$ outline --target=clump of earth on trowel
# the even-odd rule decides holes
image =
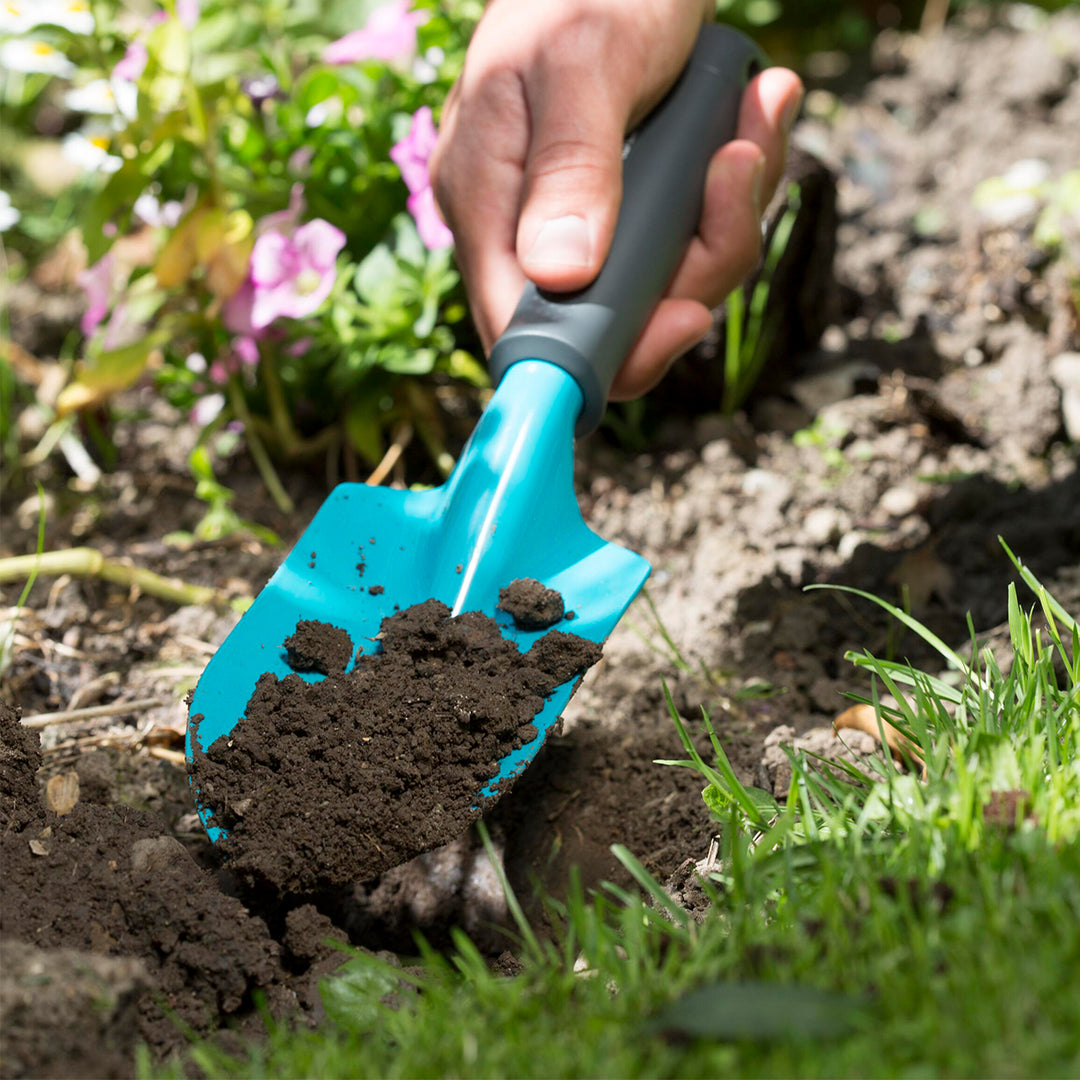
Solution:
[[[383,619],[379,652],[360,655],[351,671],[344,670],[355,646],[342,629],[311,621],[301,622],[283,647],[297,670],[322,672],[327,677],[312,683],[297,675],[263,674],[237,727],[194,756],[191,774],[201,800],[227,834],[218,842],[233,871],[252,884],[271,885],[282,893],[305,894],[368,879],[457,837],[481,814],[485,800],[478,795],[497,773],[500,760],[539,736],[532,722],[556,687],[580,675],[601,656],[597,644],[557,630],[549,631],[524,653],[503,636],[497,621],[476,611],[454,616],[440,601],[430,600]]]

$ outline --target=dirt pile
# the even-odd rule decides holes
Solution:
[[[40,762],[36,735],[22,728],[14,710],[0,704],[3,770],[1,795],[10,826],[0,839],[4,874],[3,903],[0,907],[0,936],[4,941],[5,971],[2,999],[5,1038],[4,1075],[76,1075],[113,1075],[131,1071],[128,1056],[136,1042],[145,1041],[162,1053],[184,1041],[171,1013],[198,1032],[213,1031],[225,1019],[250,1008],[253,989],[271,990],[285,981],[277,947],[262,920],[251,916],[240,901],[222,894],[214,878],[196,864],[155,815],[116,805],[104,806],[80,801],[64,816],[41,805],[34,774]],[[78,1027],[84,1015],[96,1018],[88,1029]]]
[[[360,655],[351,671],[342,671],[344,630],[303,622],[286,644],[290,659],[300,652],[305,670],[328,671],[327,677],[311,684],[295,674],[262,676],[236,729],[196,756],[191,772],[203,800],[229,835],[219,843],[233,871],[252,885],[270,885],[284,894],[306,894],[367,879],[456,838],[482,813],[479,793],[498,771],[498,761],[539,736],[532,722],[555,687],[581,674],[600,657],[599,645],[552,630],[524,653],[503,637],[497,622],[475,611],[452,617],[446,604],[431,600],[386,618],[380,634],[382,652]]]

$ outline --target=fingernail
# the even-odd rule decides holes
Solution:
[[[590,246],[588,224],[583,217],[576,215],[567,215],[546,221],[540,229],[526,256],[528,261],[533,264],[583,267],[589,265]]]
[[[756,214],[760,217],[763,209],[762,205],[763,183],[765,167],[765,160],[764,155],[760,155],[754,164],[751,179],[751,191],[753,203]]]
[[[789,133],[800,110],[804,95],[804,91],[801,87],[796,96],[790,100],[784,108],[781,117],[781,123],[783,131],[786,136]]]

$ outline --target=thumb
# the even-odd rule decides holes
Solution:
[[[580,288],[590,283],[600,270],[610,246],[621,197],[623,140],[627,117],[590,78],[572,78],[570,72],[563,72],[554,89],[549,88],[530,104],[534,125],[526,165],[516,244],[519,263],[527,276],[542,288],[563,291]]]

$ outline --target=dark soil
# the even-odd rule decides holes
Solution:
[[[2,796],[5,808],[15,808],[0,842],[4,872],[4,903],[0,907],[0,938],[4,940],[5,966],[13,962],[23,974],[5,1013],[4,1075],[76,1075],[97,1076],[126,1075],[130,1070],[129,1055],[136,1041],[146,1041],[160,1054],[185,1043],[174,1017],[199,1032],[215,1031],[224,1018],[251,1011],[254,989],[269,990],[285,981],[276,945],[262,920],[251,916],[240,901],[222,893],[213,876],[202,870],[154,814],[117,805],[95,805],[81,800],[64,817],[42,806],[34,780],[36,736],[20,727],[13,710],[0,702],[4,763]],[[94,1024],[75,1045],[69,1034],[73,1019],[62,1010],[48,1016],[41,1004],[57,996],[62,987],[90,1013],[97,996],[112,1004],[106,1013],[115,1012],[100,1041],[91,1037]],[[48,956],[63,949],[62,963],[34,991],[34,957]],[[100,964],[105,957],[124,957],[124,964]]]
[[[366,880],[459,836],[491,800],[478,795],[498,770],[498,761],[538,736],[532,722],[555,687],[581,674],[600,657],[599,645],[553,630],[523,655],[492,619],[475,611],[451,618],[447,605],[433,599],[385,618],[380,632],[381,652],[360,655],[352,671],[342,672],[343,631],[321,624],[302,622],[286,644],[290,658],[300,648],[305,667],[329,673],[314,684],[295,676],[263,675],[236,729],[196,755],[191,773],[204,801],[229,834],[220,843],[230,869],[251,884],[270,885],[283,894],[305,894]]]
[[[530,631],[546,629],[563,619],[565,610],[561,595],[555,590],[546,587],[536,579],[523,578],[514,581],[500,590],[498,608],[510,614],[519,629]]]
[[[312,620],[298,622],[295,632],[284,643],[288,665],[298,672],[316,672],[324,675],[343,672],[352,658],[354,647],[350,637],[345,631],[327,624]]]

